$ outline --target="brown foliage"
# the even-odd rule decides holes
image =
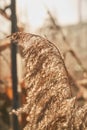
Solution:
[[[27,119],[28,122],[24,130],[86,130],[87,128],[87,116],[86,118],[87,110],[87,105],[83,106],[82,108],[78,108],[77,104],[76,103],[76,98],[72,98],[71,93],[68,74],[63,60],[59,51],[54,44],[40,36],[31,34],[18,32],[19,33],[15,33],[11,36],[7,37],[18,42],[18,44],[22,46],[23,48],[23,53],[25,62],[26,72],[25,81],[26,79],[27,84],[26,88],[27,92],[27,102],[24,106],[24,107],[14,112],[17,114],[21,112],[25,112],[28,114]]]

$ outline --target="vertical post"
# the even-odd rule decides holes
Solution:
[[[14,41],[10,41],[12,42],[11,47],[11,58],[12,64],[11,62],[12,66],[11,70],[12,74],[12,85],[13,89],[12,87],[13,93],[13,109],[17,109],[19,105],[19,99],[17,89],[18,84],[17,75],[17,61],[16,56],[17,50],[17,46]],[[16,10],[16,0],[11,0],[11,31],[12,33],[17,32],[18,28],[17,30],[17,25]],[[19,125],[17,116],[13,114],[12,121],[13,119],[13,130],[19,130]]]

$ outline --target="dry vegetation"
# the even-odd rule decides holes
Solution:
[[[19,122],[23,127],[25,126],[24,130],[87,130],[87,68],[87,42],[86,38],[87,30],[87,23],[81,23],[81,22],[77,25],[70,26],[66,27],[61,27],[56,19],[56,15],[52,15],[50,11],[46,8],[48,16],[43,26],[36,31],[36,34],[44,35],[45,38],[36,35],[25,33],[18,32],[10,36],[6,39],[0,41],[0,130],[5,130],[14,129],[12,125],[13,122],[17,125],[14,121],[12,122],[12,115],[9,115],[9,110],[11,109],[13,100],[12,88],[11,65],[12,67],[10,55],[11,50],[10,47],[10,40],[16,41],[20,47],[21,57],[24,58],[25,66],[23,70],[25,73],[24,81],[18,81],[18,87],[19,85],[21,90],[20,94],[23,101],[24,102],[20,103],[25,105],[16,111],[14,109],[13,112],[18,115],[21,113],[26,113],[24,116],[27,114],[27,125],[24,117],[22,122],[20,118],[22,116],[18,116],[20,121]],[[9,16],[6,10],[11,9],[11,5],[8,5],[4,0],[4,6],[0,8],[0,15],[4,18],[11,22],[15,26],[19,21],[15,21],[16,10],[12,9],[13,23],[10,14]],[[7,36],[7,32],[0,32],[0,37]],[[26,30],[24,26],[18,27],[18,31],[22,31]],[[15,32],[17,28],[14,28],[12,32]],[[26,105],[25,102],[25,96],[26,98]],[[49,42],[52,41],[53,43]],[[9,31],[11,30],[7,29]],[[62,58],[61,56],[62,53]],[[66,63],[66,68],[65,66]],[[26,96],[27,93],[27,98]]]
[[[17,111],[12,111],[17,114],[23,112],[27,113],[27,124],[24,129],[25,130],[87,130],[87,116],[86,118],[87,112],[87,104],[82,107],[78,107],[76,97],[72,97],[71,94],[71,89],[69,77],[63,60],[58,49],[55,45],[46,39],[42,37],[36,35],[23,33],[18,32],[7,38],[9,38],[17,42],[18,42],[19,45],[23,47],[23,54],[25,62],[26,72],[25,77],[26,83],[27,99],[26,97],[27,103],[23,106],[25,107],[21,108]]]

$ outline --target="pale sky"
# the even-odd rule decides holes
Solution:
[[[46,8],[48,8],[51,12],[53,16],[54,14],[59,24],[64,26],[65,25],[75,24],[79,22],[79,16],[78,12],[79,8],[78,8],[79,6],[78,5],[79,1],[82,1],[82,16],[83,20],[87,20],[87,0],[16,0],[17,2],[17,10],[18,20],[20,24],[31,25],[29,26],[31,30],[34,30],[38,28],[42,25],[43,25],[44,22],[47,17],[47,15]],[[4,30],[8,30],[7,28],[11,25],[6,23],[8,27],[6,28],[6,25],[4,26],[5,27]],[[1,22],[1,17],[0,19],[0,25],[1,25],[2,21],[4,21],[3,19]],[[0,27],[4,27],[3,26],[2,26]]]
[[[78,12],[79,8],[78,9],[79,5],[78,7],[79,0],[27,0],[23,3],[21,3],[25,0],[20,0],[16,1],[18,2],[18,7],[19,5],[22,12],[23,16],[20,17],[21,21],[25,22],[27,19],[28,24],[30,24],[32,29],[33,27],[34,29],[39,27],[39,26],[43,25],[44,21],[45,20],[47,16],[46,9],[47,7],[50,10],[53,15],[55,15],[58,21],[58,23],[62,25],[75,24],[79,22],[79,16]],[[83,19],[87,19],[87,5],[86,0],[82,0],[82,9]]]

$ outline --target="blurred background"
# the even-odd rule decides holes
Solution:
[[[0,130],[22,130],[26,123],[26,115],[21,115],[17,118],[15,115],[13,116],[8,113],[13,109],[16,109],[21,106],[25,103],[26,92],[25,88],[26,84],[23,79],[24,77],[24,69],[23,58],[20,52],[20,48],[15,45],[16,44],[11,45],[5,38],[6,36],[11,35],[10,34],[18,31],[38,34],[46,38],[55,44],[59,49],[64,60],[66,67],[67,67],[70,78],[71,87],[73,96],[77,96],[78,104],[80,106],[86,103],[87,103],[87,0],[0,0]]]

